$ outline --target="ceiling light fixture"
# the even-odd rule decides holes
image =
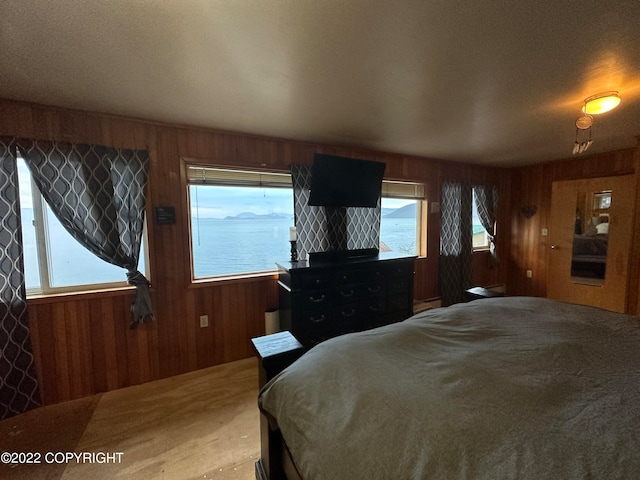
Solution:
[[[590,115],[598,115],[609,111],[615,108],[620,104],[621,100],[616,91],[610,91],[597,94],[589,97],[585,99],[582,109],[583,112]]]

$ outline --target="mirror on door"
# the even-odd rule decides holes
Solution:
[[[571,278],[573,282],[597,285],[603,283],[605,278],[607,262],[607,252],[609,233],[609,210],[611,206],[612,194],[610,190],[594,192],[578,192],[577,196],[571,267]]]

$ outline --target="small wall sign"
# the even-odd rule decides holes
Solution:
[[[171,206],[159,206],[155,208],[155,219],[156,223],[161,225],[164,224],[175,224],[175,207]]]

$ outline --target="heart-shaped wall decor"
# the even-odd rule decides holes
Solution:
[[[526,205],[521,207],[521,213],[527,218],[531,218],[537,211],[537,206],[535,205]]]

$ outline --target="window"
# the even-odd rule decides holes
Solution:
[[[32,179],[26,164],[22,158],[18,158],[18,169],[22,223],[25,275],[27,294],[45,294],[101,288],[118,287],[126,285],[126,271],[97,257],[74,239],[59,222],[40,194]],[[145,273],[145,253],[143,244],[140,255],[139,270]]]
[[[424,195],[424,188],[422,184],[406,182],[383,181],[383,186],[381,204],[380,251],[389,251],[422,256],[426,256],[426,232],[422,225],[425,221],[423,214],[425,204]]]
[[[293,193],[290,174],[239,170],[222,168],[187,165],[187,176],[190,207],[192,260],[193,279],[199,279],[274,271],[278,262],[290,258],[289,228],[294,226]],[[383,181],[381,235],[381,250],[423,255],[426,250],[421,225],[423,197],[422,184]]]
[[[289,228],[294,226],[293,195],[290,174],[279,173],[256,172],[193,166],[188,166],[187,171],[190,208],[193,278],[198,279],[212,277],[271,271],[276,269],[276,261],[290,258]]]
[[[489,237],[486,231],[482,225],[479,216],[475,199],[475,195],[472,195],[472,236],[473,240],[472,242],[474,251],[475,250],[489,249],[490,245]]]

